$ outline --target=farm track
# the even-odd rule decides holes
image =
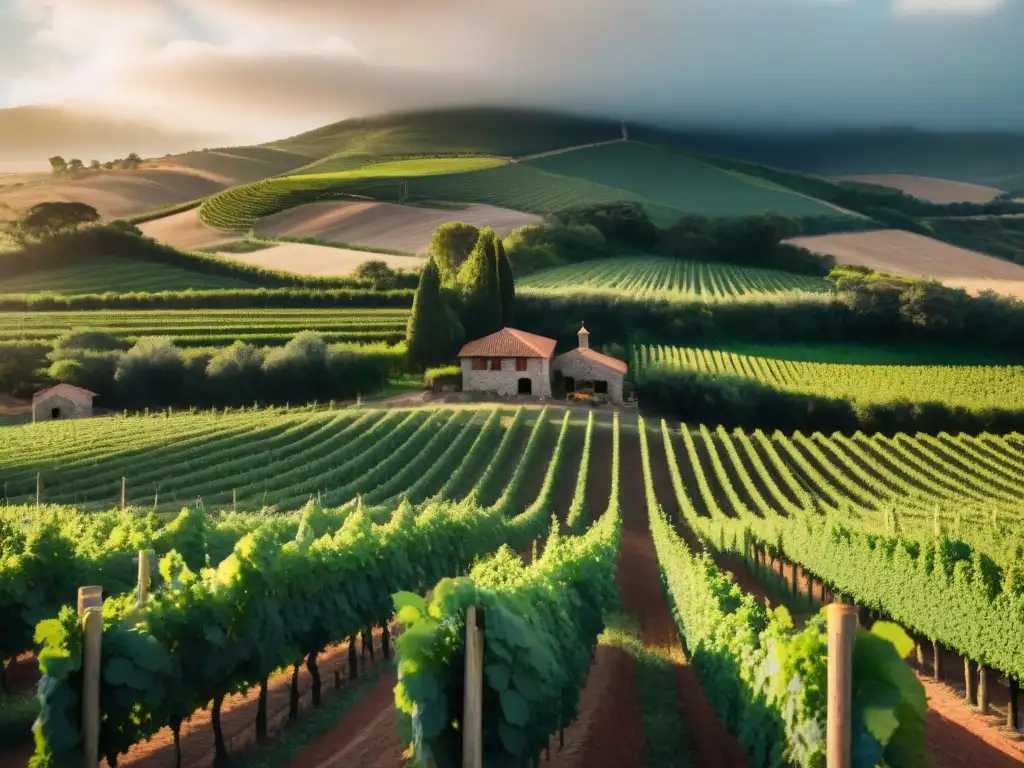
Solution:
[[[255,719],[258,687],[244,693],[226,697],[222,706],[221,718],[225,741],[230,754],[239,754],[239,750],[255,742]],[[182,765],[204,768],[213,764],[214,744],[209,709],[198,711],[182,725],[181,734]],[[118,765],[130,765],[139,768],[163,768],[173,764],[173,737],[169,728],[163,728],[151,740],[134,745],[126,754],[119,757]],[[348,642],[334,646],[317,658],[322,679],[324,699],[345,691],[348,681]],[[288,704],[292,672],[288,670],[271,677],[268,686],[268,732],[273,735],[281,733],[287,728]],[[304,666],[300,668],[300,715],[311,707],[311,678]],[[382,663],[380,628],[374,631],[375,658],[372,662],[363,654],[360,641],[360,676],[371,669],[371,665]],[[333,683],[335,671],[339,674],[343,685],[337,692]],[[386,673],[374,685],[371,691],[389,678]]]
[[[563,450],[562,465],[555,481],[552,497],[552,513],[556,515],[560,524],[564,526],[572,503],[581,462],[581,453],[586,429],[584,425],[574,423],[570,425]]]
[[[749,765],[745,752],[717,715],[705,696],[695,670],[686,660],[667,601],[661,586],[658,564],[647,517],[638,433],[624,429],[622,433],[621,482],[622,486],[623,533],[618,573],[618,580],[624,609],[638,617],[645,646],[659,650],[674,662],[677,680],[677,694],[681,720],[688,732],[693,753],[692,765],[698,768]],[[651,458],[659,500],[668,500],[667,467],[662,449]]]

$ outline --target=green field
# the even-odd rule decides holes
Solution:
[[[108,291],[127,292],[146,292],[215,289],[242,289],[255,287],[251,283],[236,278],[206,274],[152,261],[138,261],[115,257],[108,257],[101,260],[93,260],[79,265],[35,271],[0,280],[0,293],[24,293],[51,292],[63,294],[103,293]]]
[[[625,142],[584,149],[531,160],[529,164],[550,173],[594,182],[641,196],[657,204],[687,213],[711,217],[747,216],[770,211],[789,216],[834,216],[839,213],[830,206],[780,187],[749,181],[744,177],[729,173],[679,153],[635,142]]]
[[[572,146],[616,139],[621,135],[618,121],[581,118],[546,112],[512,109],[465,108],[429,111],[353,119],[325,126],[303,134],[269,143],[266,147],[319,159],[308,166],[308,170],[323,171],[343,170],[381,159],[422,155],[447,155],[470,154],[516,157]]]
[[[517,279],[516,292],[527,295],[562,296],[580,295],[604,295],[636,300],[657,300],[683,302],[696,300],[709,302],[775,300],[799,296],[805,298],[812,294],[827,295],[828,285],[823,279],[775,271],[733,265],[678,261],[666,258],[649,256],[631,256],[598,260],[548,269]]]
[[[639,202],[658,226],[669,227],[685,214],[719,217],[756,215],[770,210],[789,216],[837,216],[837,210],[817,201],[764,182],[724,171],[676,152],[633,142],[619,142],[515,163],[484,157],[423,158],[372,164],[332,173],[296,174],[235,187],[213,196],[200,207],[200,215],[208,225],[242,232],[252,227],[258,218],[308,202],[347,195],[398,202],[404,180],[409,202],[482,203],[545,215],[579,203]]]
[[[200,217],[209,225],[225,230],[244,231],[252,228],[257,219],[288,208],[335,194],[348,193],[355,194],[364,189],[387,188],[393,198],[397,193],[399,180],[416,178],[424,176],[467,173],[487,169],[503,164],[502,160],[486,157],[456,157],[452,158],[422,158],[370,164],[357,169],[327,173],[296,175],[267,180],[231,188],[208,199],[200,208]]]
[[[278,309],[241,310],[165,310],[0,312],[0,340],[51,340],[73,329],[86,329],[108,333],[125,342],[133,342],[145,336],[168,336],[179,346],[226,346],[239,339],[257,345],[282,344],[301,331],[317,331],[327,342],[396,342],[404,338],[409,311],[404,309]]]
[[[847,399],[861,404],[884,403],[899,400],[918,402],[932,401],[977,410],[988,408],[1024,410],[1024,366],[910,365],[867,365],[798,361],[738,354],[728,351],[643,345],[634,350],[633,370],[656,366],[749,378],[778,389]]]

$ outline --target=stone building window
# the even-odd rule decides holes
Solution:
[[[472,358],[472,370],[487,370],[487,358]]]
[[[490,358],[490,370],[495,371],[501,371],[501,358]]]
[[[608,394],[608,382],[603,380],[599,380],[594,382],[594,390],[595,394]]]
[[[527,359],[521,357],[516,359],[516,371],[527,371]]]

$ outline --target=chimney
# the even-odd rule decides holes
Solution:
[[[585,349],[589,348],[589,333],[581,323],[581,327],[578,333],[578,347],[581,349]]]

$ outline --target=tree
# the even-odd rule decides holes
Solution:
[[[398,275],[396,271],[390,268],[384,260],[370,260],[360,264],[354,271],[353,276],[371,283],[374,290],[389,290],[395,288]]]
[[[53,235],[63,231],[76,229],[81,225],[98,221],[101,217],[96,209],[84,203],[56,201],[40,203],[32,207],[18,223],[18,228],[23,234],[35,236]]]
[[[514,323],[514,312],[515,298],[514,277],[501,239],[495,234],[494,244],[496,263],[496,273],[498,281],[501,313],[501,327],[512,327]]]
[[[49,158],[49,164],[51,165],[52,173],[56,176],[63,176],[67,174],[67,164],[65,160],[62,156],[54,156]]]
[[[82,160],[77,158],[73,158],[68,161],[67,168],[68,173],[72,175],[78,174],[85,168]]]
[[[464,309],[462,322],[468,338],[477,338],[496,332],[502,328],[501,301],[498,281],[495,251],[495,232],[490,229],[484,229],[481,233],[473,250],[460,268],[458,282],[463,301]]]
[[[476,226],[461,222],[449,222],[437,228],[432,234],[429,251],[435,262],[440,274],[442,282],[448,282],[458,274],[460,268],[475,246],[480,237],[480,231]]]
[[[441,294],[440,273],[432,257],[422,270],[407,329],[407,344],[409,365],[413,370],[420,371],[428,367],[449,362],[453,351],[451,326],[445,303]]]
[[[133,152],[121,161],[121,167],[126,170],[133,170],[138,168],[142,161],[140,156],[137,153]]]
[[[185,365],[184,355],[169,338],[157,337],[143,337],[130,350],[122,355],[117,365],[115,376],[122,398],[127,404],[168,405],[177,403],[184,383]]]
[[[94,159],[90,161],[89,166],[90,170],[97,171],[101,169],[100,160]]]

